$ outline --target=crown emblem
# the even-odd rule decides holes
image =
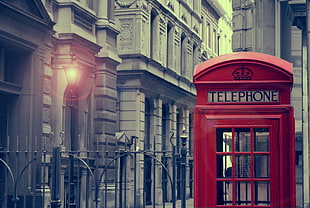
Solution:
[[[234,80],[251,80],[254,73],[248,68],[245,68],[243,64],[241,68],[236,68],[238,69],[234,70],[232,74],[234,78]]]

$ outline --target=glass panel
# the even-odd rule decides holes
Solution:
[[[269,178],[270,174],[270,169],[269,155],[256,155],[255,154],[254,159],[255,178]]]
[[[231,155],[217,155],[217,178],[231,178],[232,176],[232,168]]]
[[[235,158],[235,163],[236,177],[239,178],[249,178],[251,176],[250,163],[250,155],[236,155]]]
[[[217,128],[216,132],[217,140],[217,152],[231,152],[232,148],[232,129],[230,128]]]
[[[254,136],[255,134],[254,143],[255,141],[254,147],[254,151],[259,152],[269,152],[269,128],[254,128]]]
[[[249,182],[236,182],[236,205],[251,205],[251,183]]]
[[[255,184],[255,205],[270,205],[270,186],[268,181],[256,181]]]
[[[250,128],[236,128],[235,133],[235,148],[236,152],[250,152]]]
[[[232,182],[230,181],[218,181],[217,184],[217,204],[220,205],[232,205]]]

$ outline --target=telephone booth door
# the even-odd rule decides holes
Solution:
[[[213,161],[217,161],[211,169],[216,170],[216,175],[214,175],[216,183],[214,185],[213,190],[216,190],[217,199],[216,203],[216,207],[225,207],[229,206],[238,207],[279,207],[277,201],[279,192],[278,187],[279,180],[277,180],[279,168],[277,163],[272,161],[278,161],[278,120],[268,119],[262,119],[258,120],[250,119],[241,119],[236,120],[208,120],[208,127],[213,126],[210,136],[214,141],[210,142],[207,149],[209,153],[207,157],[212,160],[213,155],[216,157]],[[215,151],[215,154],[211,153]]]

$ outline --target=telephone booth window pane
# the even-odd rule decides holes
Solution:
[[[246,182],[242,181],[241,182],[237,181],[239,182],[236,182],[236,204],[239,205],[251,205],[251,184],[250,182]]]
[[[254,147],[254,151],[257,152],[269,152],[269,128],[254,128],[254,132],[255,138],[254,143],[255,141]]]
[[[217,178],[231,178],[232,176],[232,166],[231,155],[217,155]]]
[[[266,205],[270,205],[270,186],[269,181],[256,181],[255,184],[255,205],[259,205],[262,206]]]
[[[232,129],[230,128],[218,128],[216,132],[217,136],[217,152],[231,152],[232,150]]]
[[[238,152],[250,152],[251,137],[250,136],[250,128],[236,128],[235,133],[235,151]]]
[[[217,184],[217,204],[220,205],[232,205],[232,182],[230,181],[218,181]]]
[[[255,178],[269,178],[270,176],[270,165],[269,155],[256,155],[254,156]]]
[[[236,171],[235,176],[238,178],[250,178],[251,174],[251,168],[250,170],[251,164],[250,155],[236,155],[235,158],[235,169]]]
[[[216,175],[217,181],[217,205],[228,207],[234,206],[241,207],[250,207],[254,206],[261,207],[270,207],[270,129],[265,127],[264,128],[250,127],[240,127],[236,128],[216,128],[216,157],[217,171]]]

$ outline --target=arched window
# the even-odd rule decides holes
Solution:
[[[206,43],[206,22],[204,16],[201,16],[202,23],[201,26],[202,40],[203,41]]]
[[[196,65],[197,63],[198,65],[198,52],[197,54],[198,47],[197,43],[194,43],[193,46],[192,61],[192,65],[193,65],[191,69],[191,76],[194,72],[194,69]]]
[[[210,35],[211,31],[211,28],[210,23],[207,23],[207,26],[206,31],[207,29],[206,34],[206,39],[207,47],[211,48],[211,33]]]
[[[153,59],[158,59],[158,47],[156,46],[160,45],[158,43],[158,22],[157,20],[158,14],[153,8],[151,12],[150,27],[150,57]]]
[[[218,42],[217,36],[217,32],[214,28],[213,33],[213,39],[212,37],[213,41],[213,45],[212,49],[214,53],[217,53],[217,40]]]
[[[182,33],[181,38],[181,45],[180,49],[181,47],[180,60],[180,71],[181,69],[180,74],[183,76],[187,75],[186,74],[186,63],[187,53],[186,49],[187,51],[186,37],[184,33]]]
[[[168,69],[169,68],[172,69],[173,67],[173,47],[174,43],[173,36],[174,38],[173,33],[173,26],[171,22],[168,22],[167,27],[167,49],[166,54],[167,52],[166,59],[167,57],[166,61],[166,65]]]

